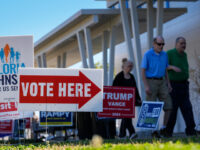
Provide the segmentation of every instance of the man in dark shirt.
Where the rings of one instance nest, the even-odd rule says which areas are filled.
[[[184,37],[178,37],[176,40],[175,48],[171,50],[167,51],[169,62],[168,73],[170,81],[172,87],[172,91],[170,94],[172,99],[173,105],[173,109],[168,122],[166,130],[170,137],[172,135],[173,131],[176,121],[177,111],[179,107],[180,109],[182,114],[185,122],[186,123],[186,127],[185,132],[187,136],[195,135],[197,134],[194,128],[195,128],[195,124],[192,110],[192,106],[189,97],[189,84],[188,80],[189,76],[189,67],[187,58],[187,54],[184,52],[186,47],[186,41]]]

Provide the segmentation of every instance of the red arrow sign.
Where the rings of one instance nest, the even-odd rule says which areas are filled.
[[[19,102],[22,103],[42,103],[73,104],[78,104],[79,109],[95,96],[97,94],[102,90],[98,87],[89,79],[81,72],[79,70],[79,76],[62,76],[34,75],[20,75],[20,98]]]

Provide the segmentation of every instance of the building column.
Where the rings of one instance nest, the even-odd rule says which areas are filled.
[[[164,5],[163,2],[164,4],[163,0],[157,0],[157,7],[156,22],[156,33],[158,37],[159,35],[162,36],[163,26],[163,11],[164,13],[163,6]]]
[[[140,74],[140,67],[138,61],[138,56],[140,60],[141,59],[141,55],[139,54],[137,54],[137,48],[141,49],[139,45],[140,45],[139,39],[139,29],[137,29],[137,27],[136,18],[134,18],[136,14],[131,18],[136,20],[132,20],[132,26],[135,33],[138,34],[138,36],[136,35],[134,36],[138,39],[135,39],[137,43],[134,43],[135,49],[133,49],[133,47],[130,27],[129,25],[128,14],[127,9],[125,4],[125,0],[119,0],[121,8],[120,9],[122,21],[123,31],[125,39],[125,42],[128,49],[129,59],[133,62],[136,67],[133,71],[133,73],[135,76],[136,80],[138,84],[138,88],[141,89],[140,85],[141,87],[140,81],[141,83]],[[132,3],[131,5],[135,4],[133,3],[135,2],[131,2]],[[136,9],[135,7],[135,11],[136,13]],[[132,10],[133,12],[133,9]]]
[[[42,66],[43,68],[47,68],[46,55],[46,53],[43,53],[42,56]]]
[[[153,0],[148,0],[147,3],[147,35],[148,47],[149,49],[152,48],[153,38],[153,12],[154,14],[153,9]]]
[[[103,56],[102,54],[103,58],[103,62],[104,76],[104,85],[108,85],[108,71],[107,66],[108,68],[107,63],[108,59],[107,61],[108,54],[107,56],[108,43],[109,39],[108,38],[109,34],[108,31],[104,31],[103,33],[102,40],[102,48]]]
[[[116,27],[113,26],[111,30],[110,37],[110,52],[109,67],[109,74],[108,81],[108,85],[111,86],[113,82],[114,68],[114,64],[115,50],[115,37]]]
[[[91,33],[89,28],[87,27],[84,29],[85,39],[87,52],[89,61],[89,68],[94,68],[93,52],[92,44]]]
[[[62,68],[66,68],[66,62],[67,52],[64,52],[62,55],[62,65],[61,66]]]
[[[134,61],[136,70],[137,78],[137,83],[138,87],[137,85],[140,94],[143,99],[145,97],[145,93],[143,89],[144,89],[144,87],[141,76],[141,71],[140,67],[142,59],[142,54],[140,38],[139,27],[139,22],[137,13],[136,0],[130,0],[130,11],[131,17],[132,33],[134,38],[133,39],[134,45],[133,43],[134,49]]]
[[[66,68],[66,53],[65,51],[62,55],[58,55],[57,58],[57,68]]]
[[[57,57],[57,68],[61,68],[61,56],[59,54]]]
[[[95,133],[96,124],[95,123],[96,118],[95,117],[95,113],[89,112],[86,112],[82,113],[78,113],[79,123],[78,122],[79,126],[79,128],[80,130],[78,131],[83,133],[79,135],[82,135],[87,136],[87,138],[91,138],[92,134]],[[88,57],[89,63],[89,68],[94,68],[93,51],[92,46],[92,42],[90,30],[87,26],[85,29],[84,27],[85,40]],[[90,126],[87,125],[89,124]],[[83,48],[83,45],[82,46]],[[85,135],[86,134],[88,135]]]
[[[37,57],[37,60],[38,68],[47,68],[46,55],[46,53],[43,53],[43,54]]]
[[[41,68],[42,66],[42,61],[41,56],[38,56],[37,59],[38,68]]]
[[[83,69],[84,68],[88,68],[88,64],[87,63],[85,51],[86,51],[85,48],[83,34],[81,31],[77,33],[77,37],[79,49],[80,54],[82,62]]]
[[[120,4],[121,8],[120,6],[120,10],[122,21],[123,31],[125,39],[125,43],[126,43],[128,50],[129,58],[132,62],[134,57],[133,54],[133,50],[131,38],[130,28],[129,26],[128,15],[126,5],[126,1],[124,0],[119,0]]]

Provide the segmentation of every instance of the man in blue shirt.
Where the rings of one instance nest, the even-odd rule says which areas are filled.
[[[164,38],[160,36],[157,37],[153,39],[153,47],[145,53],[142,62],[141,66],[142,70],[142,78],[144,83],[146,96],[146,100],[149,101],[155,101],[158,99],[164,102],[164,109],[165,113],[164,120],[164,127],[166,126],[172,107],[172,102],[169,93],[171,90],[171,86],[169,81],[167,72],[168,62],[168,58],[167,53],[163,51],[164,42]]]

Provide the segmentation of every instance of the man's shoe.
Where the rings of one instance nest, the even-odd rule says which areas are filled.
[[[138,137],[139,136],[135,133],[131,134],[131,135],[129,139],[133,139]]]
[[[172,133],[169,133],[166,128],[164,128],[160,130],[160,135],[163,137],[169,138],[172,137]]]
[[[187,129],[186,131],[186,135],[189,136],[197,136],[198,134],[196,130],[194,129],[190,130],[188,131]]]
[[[123,140],[127,139],[127,136],[123,136],[125,137],[118,137],[117,139]]]
[[[200,131],[198,129],[197,131],[196,129],[197,135],[200,135]]]
[[[166,132],[166,128],[162,128],[161,130],[160,128],[160,135],[164,136]]]
[[[155,138],[161,138],[161,137],[158,131],[154,131],[152,134],[152,137]]]

